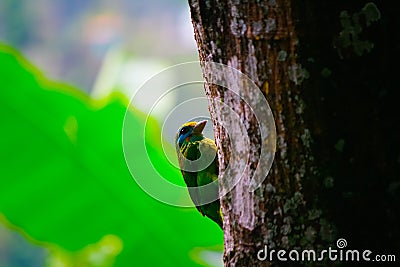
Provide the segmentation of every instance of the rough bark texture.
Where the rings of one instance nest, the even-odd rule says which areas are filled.
[[[393,77],[387,74],[392,68],[388,57],[381,57],[386,49],[397,56],[399,50],[397,41],[389,50],[390,37],[388,27],[396,19],[388,2],[385,7],[362,1],[343,2],[310,0],[299,2],[288,0],[250,0],[246,1],[230,0],[189,0],[195,35],[206,81],[205,89],[214,126],[221,174],[226,167],[231,157],[228,134],[220,124],[225,118],[217,100],[230,106],[240,115],[250,139],[250,159],[247,163],[246,174],[232,191],[221,199],[224,221],[225,245],[224,260],[225,266],[267,266],[282,263],[257,260],[257,252],[266,245],[270,248],[310,248],[319,249],[334,246],[337,237],[347,237],[354,247],[373,249],[388,244],[388,252],[399,246],[398,215],[398,204],[400,170],[399,117],[393,117],[394,110],[385,106],[384,101],[391,103],[398,92],[390,81]],[[261,140],[256,120],[244,102],[235,94],[220,87],[206,82],[210,74],[203,64],[210,61],[222,63],[242,71],[254,81],[267,99],[275,117],[277,134],[277,149],[273,166],[262,186],[252,194],[248,190],[248,185],[255,168]],[[370,209],[381,218],[371,216]],[[381,22],[381,15],[386,19]]]
[[[210,112],[214,121],[216,142],[219,150],[220,172],[226,169],[230,156],[228,133],[217,123],[224,120],[224,114],[219,113],[215,99],[219,100],[233,108],[240,116],[246,127],[250,142],[250,158],[246,174],[232,191],[221,200],[225,226],[225,248],[224,261],[227,266],[250,266],[267,265],[267,262],[260,262],[256,257],[258,250],[266,245],[270,248],[286,248],[298,245],[303,241],[293,235],[297,230],[299,238],[306,227],[310,233],[310,242],[314,239],[316,229],[312,228],[312,224],[305,221],[300,225],[293,225],[293,221],[298,221],[305,204],[302,189],[302,180],[312,174],[312,161],[309,156],[310,136],[302,116],[303,104],[299,94],[299,88],[307,73],[296,60],[296,47],[297,39],[293,23],[290,1],[282,0],[278,1],[214,1],[189,1],[201,62],[213,61],[225,64],[241,71],[250,77],[268,98],[276,121],[278,148],[275,158],[275,162],[268,178],[256,192],[249,193],[248,184],[258,162],[257,158],[261,141],[257,121],[246,105],[236,94],[214,85],[206,83],[205,87],[207,96],[211,99]]]

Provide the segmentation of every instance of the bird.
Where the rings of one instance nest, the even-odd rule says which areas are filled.
[[[217,149],[214,141],[203,136],[203,130],[208,122],[205,120],[199,122],[191,121],[186,123],[181,126],[176,134],[175,139],[176,149],[178,157],[179,166],[184,180],[188,188],[189,194],[198,211],[204,216],[209,218],[219,225],[220,228],[223,229],[223,222],[218,193],[218,163],[216,155]],[[208,200],[214,200],[209,203],[203,204]],[[200,186],[211,184],[204,188]],[[209,166],[202,166],[206,163]]]

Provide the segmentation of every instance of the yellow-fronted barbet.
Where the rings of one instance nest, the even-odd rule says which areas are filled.
[[[203,136],[203,130],[207,122],[206,120],[196,122],[189,122],[182,125],[179,129],[176,135],[175,140],[179,163],[182,175],[189,191],[189,194],[198,211],[204,216],[206,216],[218,224],[222,230],[223,222],[220,207],[220,202],[218,196],[218,163],[216,155],[217,148],[213,140]],[[207,166],[202,166],[205,162]],[[207,185],[209,186],[203,187],[201,187]]]

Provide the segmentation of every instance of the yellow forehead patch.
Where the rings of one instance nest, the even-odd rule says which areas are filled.
[[[188,122],[184,124],[183,123],[182,127],[189,126],[193,127],[198,123],[196,122]]]

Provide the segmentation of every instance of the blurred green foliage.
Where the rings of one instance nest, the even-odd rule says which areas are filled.
[[[48,266],[203,266],[196,250],[222,249],[222,233],[218,227],[192,209],[177,208],[160,203],[144,193],[134,181],[126,165],[122,148],[122,128],[128,101],[121,95],[113,95],[102,101],[95,101],[80,91],[67,85],[50,81],[12,48],[0,44],[0,116],[1,120],[0,145],[0,217],[22,233],[36,242],[49,248],[51,254],[48,260]],[[161,173],[179,177],[181,173],[166,161],[161,148],[156,145],[149,152],[153,162],[157,160]],[[137,130],[132,132],[131,147],[143,141],[142,130],[145,118],[138,111],[130,110],[126,115],[137,124]],[[160,139],[160,131],[155,123],[150,125],[153,137]]]

